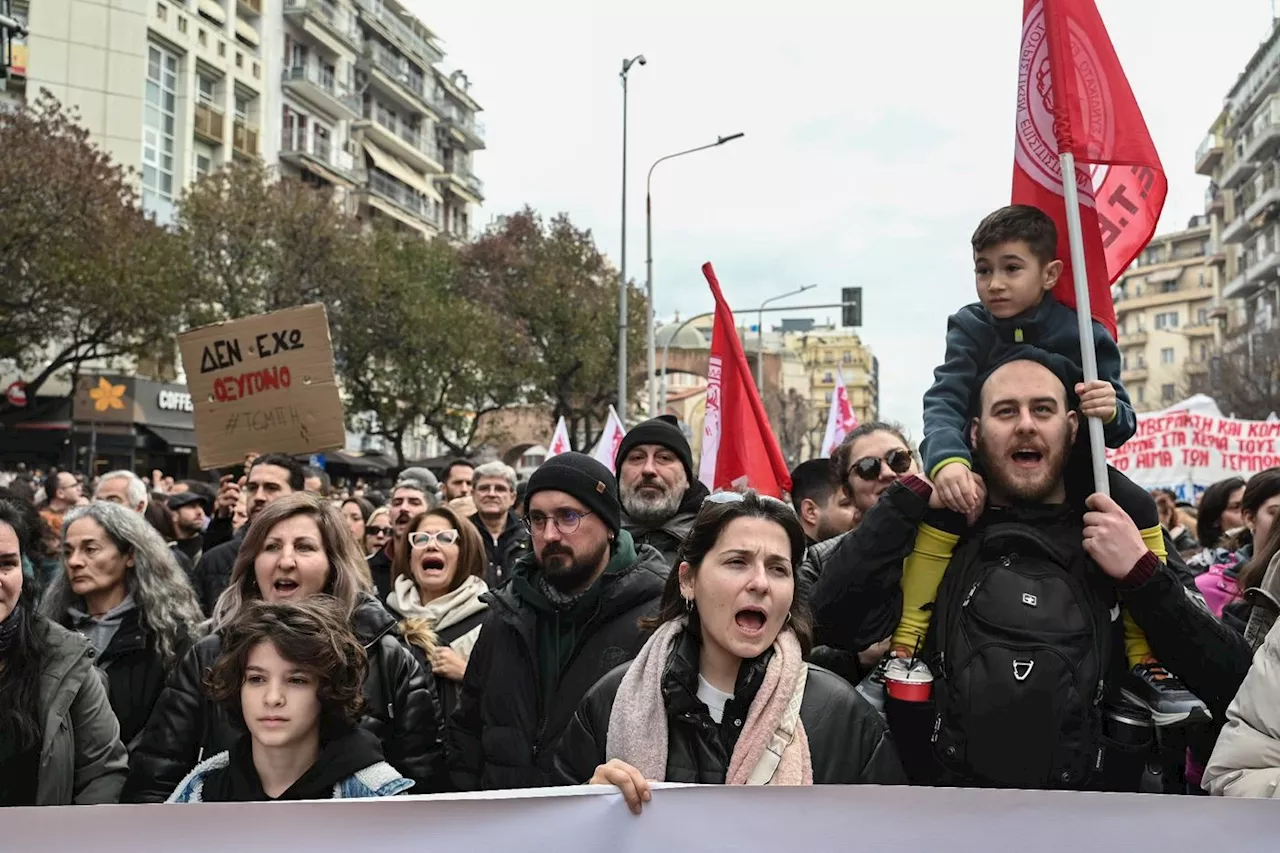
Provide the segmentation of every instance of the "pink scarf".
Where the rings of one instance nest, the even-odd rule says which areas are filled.
[[[813,785],[813,775],[809,745],[803,725],[797,717],[807,671],[798,640],[788,627],[780,633],[773,647],[774,652],[732,754],[725,784]],[[617,758],[637,768],[647,780],[665,781],[668,752],[668,717],[662,694],[661,677],[676,638],[688,627],[685,618],[664,623],[642,648],[620,684],[611,713],[606,744],[606,760]]]

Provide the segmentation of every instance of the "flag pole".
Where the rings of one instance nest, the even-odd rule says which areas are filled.
[[[1081,351],[1084,382],[1092,382],[1099,379],[1094,341],[1087,268],[1076,178],[1074,153],[1066,152],[1060,155],[1066,213]],[[1098,417],[1086,417],[1095,491],[1109,496],[1109,492],[1103,423]]]

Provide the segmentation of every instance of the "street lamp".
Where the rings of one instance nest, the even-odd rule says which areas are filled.
[[[665,410],[667,403],[667,382],[668,374],[667,367],[669,350],[672,342],[682,330],[697,320],[715,316],[715,312],[706,312],[688,318],[675,329],[664,345],[662,363],[662,385],[661,406]]]
[[[627,334],[628,328],[626,259],[627,249],[626,231],[627,197],[627,85],[629,72],[634,64],[644,65],[648,62],[642,54],[622,61],[620,76],[623,92],[622,165],[621,222],[620,277],[619,312],[618,369],[618,401],[617,410],[621,418],[626,421],[628,411],[627,402]]]
[[[817,284],[810,284],[791,291],[768,298],[761,303],[758,312],[758,334],[757,341],[758,345],[757,360],[757,387],[763,401],[764,392],[763,385],[763,315],[765,307],[772,302],[798,294],[814,288]]]
[[[658,164],[678,157],[720,146],[726,143],[743,137],[745,133],[740,132],[726,136],[720,136],[715,142],[692,148],[659,158],[650,166],[646,183],[646,292],[648,304],[647,333],[647,363],[649,392],[648,397],[649,418],[657,417],[657,399],[655,383],[656,365],[655,313],[653,287],[652,225],[651,186],[653,172]],[[664,398],[663,405],[665,408],[665,374],[664,377]]]

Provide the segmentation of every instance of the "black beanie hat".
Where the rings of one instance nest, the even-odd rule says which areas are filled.
[[[575,452],[566,452],[550,458],[535,470],[529,478],[523,506],[527,515],[530,498],[539,491],[559,491],[569,494],[599,516],[612,533],[618,533],[621,523],[621,509],[616,478],[606,467],[590,456]]]
[[[690,445],[679,425],[677,418],[672,415],[661,415],[638,425],[628,432],[621,441],[615,460],[615,471],[620,471],[621,466],[630,450],[639,445],[652,444],[663,446],[675,453],[682,463],[690,484],[695,479],[692,467],[692,455]]]

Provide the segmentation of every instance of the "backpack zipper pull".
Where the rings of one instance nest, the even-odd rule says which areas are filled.
[[[970,604],[980,584],[980,581],[974,583],[966,595],[962,603],[962,607],[968,607]]]

